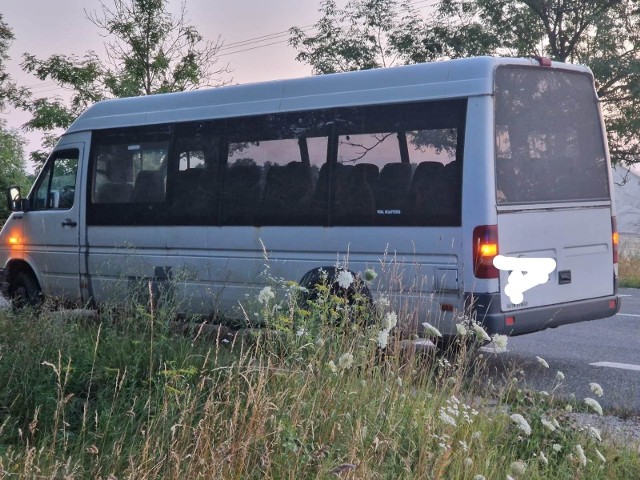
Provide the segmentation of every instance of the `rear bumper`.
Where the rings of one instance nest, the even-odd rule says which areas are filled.
[[[529,333],[568,324],[610,317],[618,313],[620,306],[620,297],[616,294],[604,297],[520,310],[505,312],[501,311],[499,294],[466,294],[468,305],[473,305],[478,323],[482,324],[489,334],[503,334],[513,336]],[[513,318],[513,324],[507,325],[507,317]]]

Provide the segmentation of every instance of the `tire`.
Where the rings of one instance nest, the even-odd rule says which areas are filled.
[[[21,309],[27,307],[37,308],[43,303],[43,295],[37,280],[33,274],[28,271],[22,270],[11,276],[13,277],[10,281],[10,297],[11,297],[14,309]]]
[[[300,299],[301,305],[305,306],[310,302],[317,300],[319,296],[317,286],[323,284],[327,286],[331,294],[345,298],[350,306],[354,307],[358,306],[369,310],[373,304],[372,296],[368,288],[355,273],[344,269],[332,267],[322,267],[307,272],[300,281],[300,285],[308,290]],[[347,271],[352,275],[353,281],[346,289],[341,287],[338,282],[338,275],[343,271]],[[350,315],[350,321],[355,322],[357,316]]]

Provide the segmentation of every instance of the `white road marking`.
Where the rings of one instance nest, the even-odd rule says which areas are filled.
[[[633,295],[627,294],[618,294],[618,296],[623,297],[630,297]]]
[[[626,364],[622,363],[610,362],[595,362],[595,363],[588,364],[592,366],[603,367],[615,368],[636,371],[640,371],[640,365]]]
[[[640,315],[638,314],[634,314],[620,313],[615,314],[618,315],[628,316],[635,317],[640,317]]]

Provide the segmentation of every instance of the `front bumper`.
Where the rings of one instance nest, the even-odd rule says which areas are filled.
[[[481,324],[489,334],[503,334],[513,336],[540,331],[545,329],[578,322],[601,319],[613,316],[619,311],[621,302],[619,296],[614,294],[609,296],[545,306],[506,312],[501,311],[500,294],[467,294],[467,304],[471,305],[476,314],[476,320]],[[510,324],[506,323],[509,317]]]

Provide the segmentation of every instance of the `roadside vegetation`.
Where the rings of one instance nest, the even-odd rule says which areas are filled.
[[[603,433],[592,427],[579,429],[570,422],[566,411],[578,408],[601,413],[597,397],[606,393],[593,383],[593,398],[566,405],[553,395],[565,376],[559,371],[546,393],[522,390],[523,375],[515,371],[499,382],[487,382],[486,365],[474,347],[487,339],[486,333],[469,319],[460,318],[456,355],[438,355],[400,344],[396,336],[400,319],[383,298],[372,305],[356,294],[349,303],[343,293],[376,274],[367,270],[360,279],[341,271],[334,285],[321,284],[313,297],[294,283],[274,279],[273,285],[253,294],[243,306],[245,328],[260,322],[266,329],[247,328],[235,333],[189,321],[175,329],[175,307],[159,298],[150,304],[140,300],[89,315],[45,307],[40,311],[0,312],[0,478],[164,478],[171,479],[194,478],[364,478],[547,479],[551,478],[636,479],[640,464],[637,446],[614,447]],[[424,335],[437,342],[439,332],[427,323]],[[494,337],[493,348],[504,348],[506,338]],[[554,368],[541,359],[539,368]]]
[[[640,253],[635,249],[627,248],[623,245],[620,250],[619,263],[619,286],[625,288],[640,288]]]

